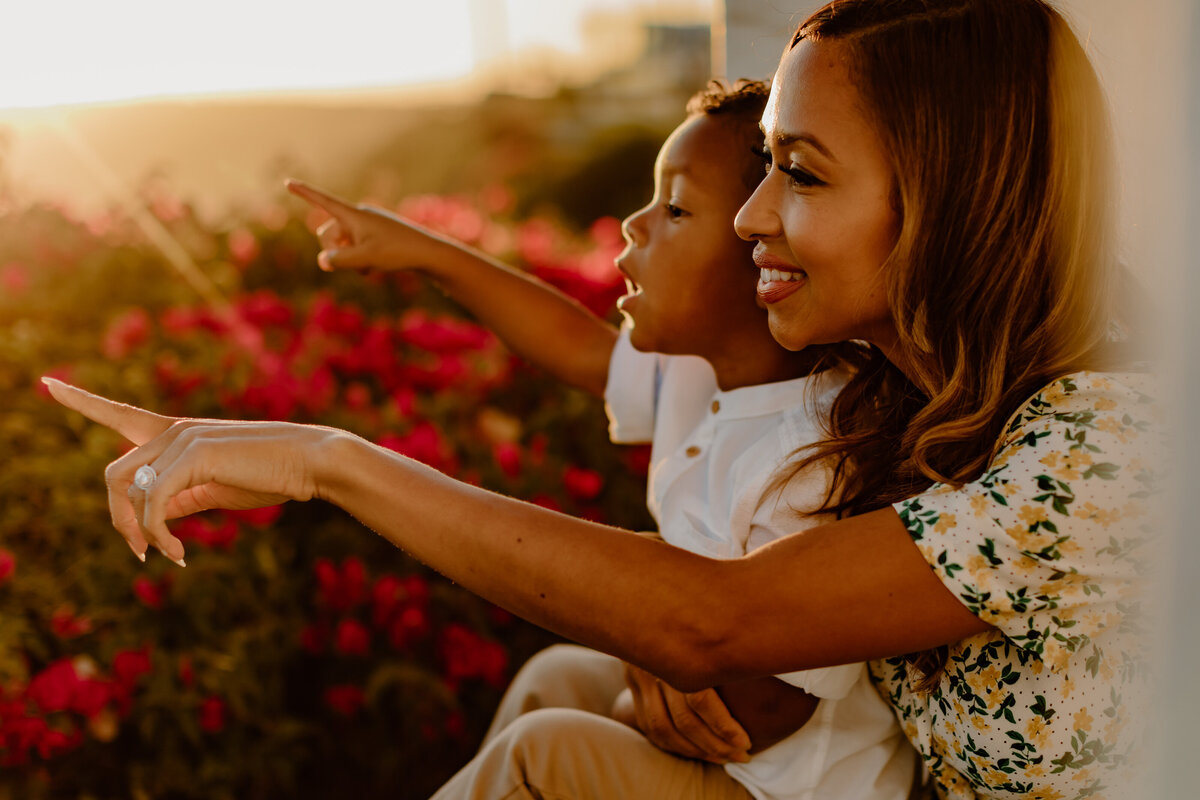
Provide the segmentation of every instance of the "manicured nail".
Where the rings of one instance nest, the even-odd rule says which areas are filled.
[[[134,552],[136,553],[135,554],[139,560],[144,564],[146,560],[146,556],[145,552],[139,553]]]
[[[172,559],[172,561],[181,567],[186,567],[186,564],[183,558],[177,559]]]

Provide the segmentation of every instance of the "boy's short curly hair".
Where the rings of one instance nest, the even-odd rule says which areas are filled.
[[[768,81],[751,80],[742,78],[731,83],[721,79],[711,79],[705,88],[694,94],[688,101],[686,109],[689,116],[704,114],[712,115],[723,114],[741,115],[753,117],[756,125],[765,107],[769,93],[770,85]]]
[[[751,191],[758,185],[763,176],[762,161],[754,155],[762,147],[763,139],[759,126],[761,116],[766,106],[770,86],[769,82],[745,79],[739,79],[731,83],[720,79],[712,79],[705,87],[690,98],[686,107],[688,117],[704,116],[717,117],[734,129],[738,137],[745,142],[743,180],[747,189]]]

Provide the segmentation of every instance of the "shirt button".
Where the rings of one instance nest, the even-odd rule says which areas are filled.
[[[698,456],[701,452],[701,448],[697,446],[693,445],[686,448],[685,453],[687,457],[693,458]]]
[[[711,409],[713,413],[719,412],[720,408],[720,403],[717,399],[712,402]]]

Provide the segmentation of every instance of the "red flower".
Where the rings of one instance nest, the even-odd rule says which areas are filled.
[[[603,488],[605,479],[598,472],[574,466],[568,466],[564,472],[563,479],[564,486],[568,494],[577,501],[591,500],[597,497]]]
[[[138,576],[133,582],[133,590],[136,597],[147,607],[153,609],[160,609],[164,605],[165,597],[166,579],[156,582],[144,576]]]
[[[386,626],[406,595],[400,579],[393,575],[382,575],[375,583],[372,589],[372,622],[378,629]]]
[[[317,559],[314,568],[318,584],[320,602],[334,611],[345,611],[360,605],[366,598],[366,579],[365,568],[360,558],[348,557],[344,561],[340,571],[329,559]]]
[[[325,626],[310,624],[302,628],[300,634],[300,645],[307,652],[314,655],[319,655],[324,649],[328,634]]]
[[[449,444],[432,422],[424,419],[415,424],[412,430],[406,435],[385,434],[376,442],[381,446],[422,462],[440,471],[448,471],[453,464],[453,453]]]
[[[72,694],[70,704],[70,710],[89,718],[96,716],[105,708],[113,694],[111,684],[106,681],[91,679],[85,679],[78,682]]]
[[[102,338],[101,350],[105,357],[111,360],[122,360],[148,340],[151,330],[150,317],[144,309],[134,308],[112,321],[108,326]]]
[[[185,655],[180,657],[178,665],[178,675],[181,683],[187,688],[192,688],[195,680],[193,663],[191,657]]]
[[[450,317],[432,318],[424,310],[414,309],[405,313],[399,322],[399,334],[404,341],[418,348],[436,353],[455,353],[465,350],[481,350],[493,342],[493,335],[485,328],[476,324]]]
[[[356,619],[342,619],[335,632],[335,646],[338,651],[347,656],[365,656],[369,653],[370,635],[367,629]]]
[[[151,671],[152,666],[149,645],[140,649],[120,651],[114,655],[112,670],[114,679],[119,686],[128,690],[133,688],[141,679],[145,675]]]
[[[74,665],[70,659],[60,659],[50,665],[30,681],[28,688],[28,695],[44,712],[51,712],[67,710],[79,681]]]
[[[521,473],[521,449],[513,442],[500,442],[493,449],[493,457],[500,468],[509,478],[515,478]]]
[[[61,606],[52,613],[51,620],[51,630],[58,637],[64,639],[74,638],[91,631],[92,627],[91,620],[86,617],[76,617],[71,606]]]
[[[0,548],[0,585],[10,580],[15,573],[16,567],[16,559],[13,553],[5,548]]]
[[[388,632],[389,644],[395,649],[400,650],[406,648],[411,642],[428,634],[430,630],[430,622],[426,608],[422,605],[411,605],[406,607],[397,615],[393,619]]]
[[[354,685],[339,685],[330,687],[325,690],[323,698],[326,705],[334,712],[346,717],[352,717],[358,712],[364,703],[365,697],[362,689]]]
[[[460,680],[470,678],[482,678],[490,684],[499,687],[505,683],[505,671],[507,664],[507,655],[503,647],[495,642],[484,639],[472,630],[458,623],[450,623],[442,632],[439,644],[439,649],[443,662],[447,682],[455,686]]]
[[[283,512],[283,505],[276,505],[253,509],[226,512],[232,517],[253,527],[263,528],[274,524]]]
[[[202,701],[198,710],[198,720],[200,728],[207,733],[217,733],[224,729],[226,722],[226,705],[223,699],[217,696],[209,696]]]

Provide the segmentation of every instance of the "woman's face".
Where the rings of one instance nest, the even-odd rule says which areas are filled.
[[[767,308],[773,336],[788,349],[855,339],[871,341],[889,354],[897,338],[888,308],[882,266],[895,244],[900,219],[892,203],[893,176],[888,156],[849,74],[842,46],[836,41],[802,41],[783,56],[762,120],[768,174],[736,216],[735,228],[742,238],[756,242],[754,257],[761,271],[757,289],[759,301]]]

